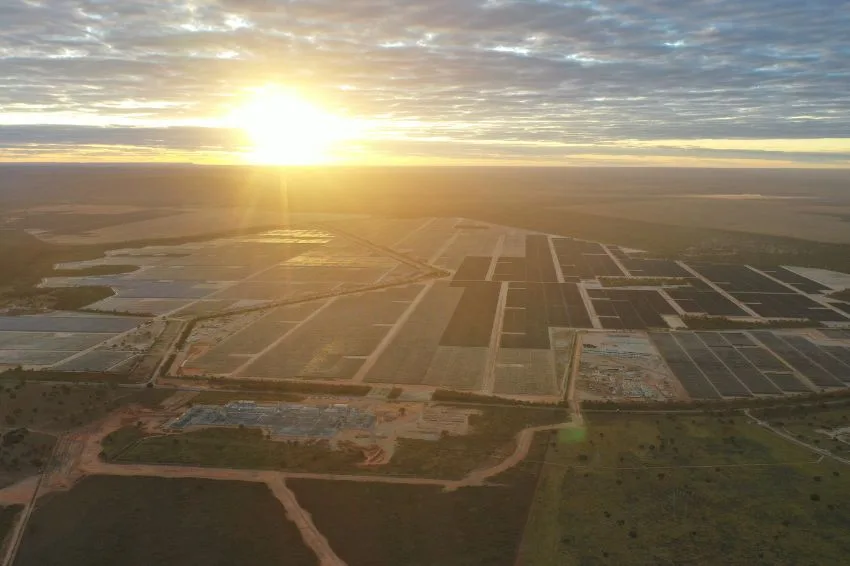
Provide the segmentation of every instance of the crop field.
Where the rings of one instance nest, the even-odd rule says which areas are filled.
[[[16,562],[17,566],[113,566],[117,564],[179,564],[189,566],[206,566],[210,564],[248,564],[260,566],[316,566],[316,555],[305,546],[297,527],[287,519],[284,508],[264,484],[217,480],[100,476],[83,478],[70,492],[53,494],[39,501],[25,532]]]
[[[377,564],[461,566],[483,564],[495,566],[514,566],[522,531],[537,477],[540,464],[525,464],[495,478],[499,485],[492,487],[469,487],[445,493],[439,487],[345,482],[326,482],[296,478],[287,482],[304,508],[311,514],[318,529],[323,532],[340,558],[351,566],[369,566]],[[545,437],[533,445],[530,458],[539,462],[545,448]]]
[[[798,564],[841,564],[850,548],[845,532],[850,510],[844,503],[850,493],[850,484],[846,467],[801,448],[747,421],[744,416],[698,417],[687,415],[616,415],[590,414],[584,439],[553,443],[548,450],[524,537],[519,563],[528,566],[607,564]]]

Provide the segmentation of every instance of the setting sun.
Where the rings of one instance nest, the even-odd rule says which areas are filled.
[[[231,116],[233,124],[247,133],[253,146],[252,151],[245,157],[253,163],[297,165],[312,164],[330,161],[332,157],[329,153],[335,143],[353,136],[356,129],[353,122],[326,112],[300,97],[296,93],[272,87],[256,90]]]

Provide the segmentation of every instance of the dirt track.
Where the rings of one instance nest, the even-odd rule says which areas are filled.
[[[524,429],[517,434],[515,449],[509,457],[494,466],[474,471],[459,480],[372,475],[340,474],[328,474],[170,465],[132,464],[115,464],[102,461],[100,457],[101,443],[105,436],[127,424],[142,421],[151,432],[164,422],[170,415],[139,409],[129,409],[111,414],[101,421],[64,436],[56,453],[56,460],[45,473],[39,488],[38,475],[0,491],[0,504],[28,503],[50,492],[69,489],[83,477],[90,475],[145,476],[174,478],[191,478],[244,481],[265,483],[284,507],[288,518],[298,526],[304,541],[316,554],[322,566],[344,566],[345,562],[335,554],[328,541],[316,528],[309,513],[299,505],[295,496],[285,483],[287,478],[439,486],[448,491],[470,486],[485,486],[487,480],[517,465],[527,457],[536,432],[566,428],[581,425],[575,422]],[[34,489],[38,489],[38,497],[34,497]],[[18,529],[26,528],[24,523]]]

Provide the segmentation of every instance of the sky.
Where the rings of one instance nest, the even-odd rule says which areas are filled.
[[[322,155],[322,162],[352,164],[646,165],[748,167],[850,167],[850,0],[108,0],[0,0],[0,161],[162,161],[236,163],[250,161],[255,140],[230,118],[260,88],[282,88],[336,119],[357,125],[345,139],[335,139]],[[291,148],[311,124],[282,125],[278,120],[274,133]]]

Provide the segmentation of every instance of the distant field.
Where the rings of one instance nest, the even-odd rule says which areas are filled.
[[[621,218],[681,226],[694,226],[778,236],[786,236],[824,242],[850,243],[850,224],[841,217],[847,214],[847,207],[814,207],[809,200],[733,199],[718,199],[686,197],[682,195],[666,195],[660,198],[623,199],[604,203],[570,206],[568,210],[608,217]]]
[[[601,564],[842,564],[850,548],[845,529],[850,517],[850,509],[844,504],[850,494],[850,474],[846,467],[828,460],[815,464],[816,455],[747,422],[743,416],[702,417],[679,415],[592,415],[585,440],[568,439],[549,448],[524,541],[521,563],[526,566],[559,566]]]
[[[265,485],[231,481],[137,477],[92,476],[84,479],[69,492],[54,494],[40,501],[28,524],[15,566],[110,566],[123,565],[202,566],[243,564],[254,566],[312,566],[318,564],[315,555],[303,544],[299,531],[286,517],[284,509]]]

